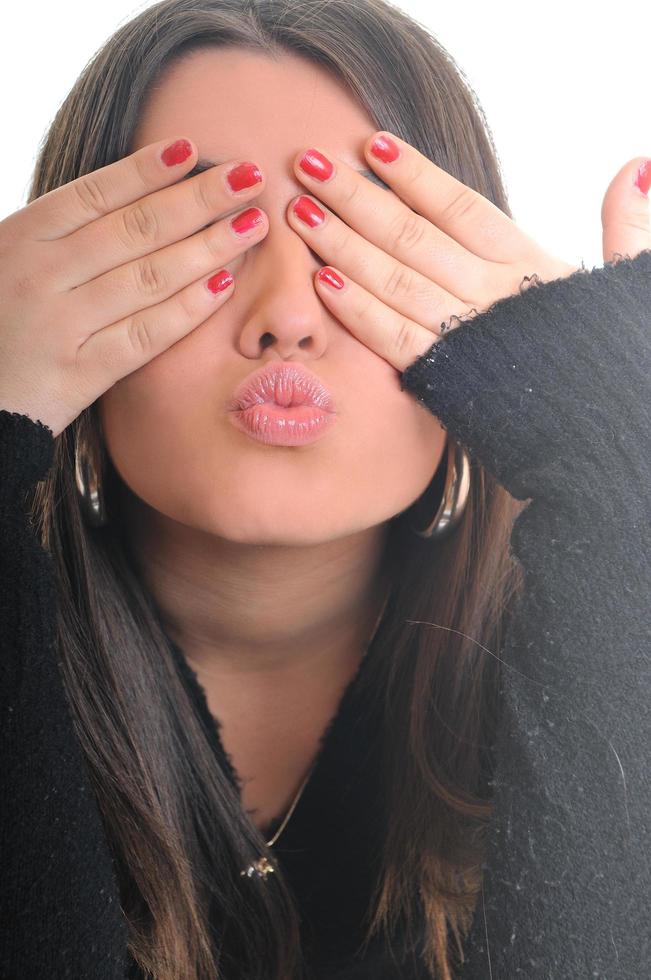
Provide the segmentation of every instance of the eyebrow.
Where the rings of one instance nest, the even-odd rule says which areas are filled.
[[[187,180],[227,161],[216,161],[200,158],[195,165],[181,180]],[[355,172],[378,184],[382,188],[390,190],[390,187],[373,171],[369,169],[364,169],[358,170],[354,168]]]

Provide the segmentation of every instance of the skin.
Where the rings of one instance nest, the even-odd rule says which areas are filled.
[[[322,146],[355,169],[367,169],[362,145],[378,128],[345,88],[319,67],[289,54],[278,60],[234,48],[195,52],[168,70],[142,113],[131,151],[160,139],[185,135],[195,140],[201,158],[257,162],[265,175],[264,191],[251,202],[266,211],[270,228],[264,239],[228,265],[235,277],[235,293],[222,308],[178,343],[109,389],[99,400],[100,417],[107,450],[125,485],[124,507],[132,548],[169,631],[197,672],[214,715],[220,720],[222,740],[243,783],[242,801],[260,828],[285,811],[310,765],[323,732],[362,657],[386,595],[382,559],[388,520],[411,505],[425,490],[441,460],[447,435],[436,419],[399,387],[399,371],[351,334],[318,297],[313,274],[324,264],[286,219],[289,202],[305,190],[292,170],[298,150]],[[321,379],[333,395],[339,419],[317,443],[293,447],[266,446],[237,431],[226,418],[225,405],[242,379],[265,363],[284,360],[300,362]]]

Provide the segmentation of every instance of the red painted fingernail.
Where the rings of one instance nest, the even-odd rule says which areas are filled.
[[[206,284],[209,290],[215,294],[224,290],[230,286],[234,281],[231,273],[227,270],[221,270],[209,279]]]
[[[317,274],[317,278],[322,282],[334,288],[339,289],[343,288],[344,282],[342,278],[332,269],[328,267],[323,267]]]
[[[649,188],[651,187],[651,160],[645,160],[639,168],[635,184],[641,191],[643,194],[648,195]]]
[[[395,142],[387,136],[381,134],[372,141],[370,149],[373,154],[384,163],[390,163],[395,161],[400,154],[399,148]]]
[[[165,148],[161,154],[162,162],[169,167],[183,163],[193,152],[192,144],[186,139],[179,139]]]
[[[235,192],[251,187],[262,181],[262,175],[260,170],[256,164],[251,162],[246,161],[237,165],[230,170],[227,175],[227,179],[231,189]]]
[[[293,206],[294,213],[305,223],[311,227],[321,225],[325,219],[325,213],[309,198],[302,196],[296,200]]]
[[[334,171],[333,165],[325,156],[315,149],[308,149],[298,164],[302,170],[309,175],[321,181],[325,181],[331,177]]]
[[[241,235],[253,230],[263,223],[263,216],[260,209],[253,207],[242,212],[231,221],[231,225],[234,231]]]

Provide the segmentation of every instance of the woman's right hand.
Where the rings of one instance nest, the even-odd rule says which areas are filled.
[[[226,178],[237,162],[230,161],[178,183],[196,162],[196,148],[182,164],[167,167],[160,156],[170,140],[145,146],[125,158],[76,179],[44,195],[0,222],[0,409],[27,415],[47,425],[56,437],[110,386],[156,357],[201,324],[234,292],[232,283],[214,295],[206,283],[230,261],[267,235],[268,217],[258,209],[259,223],[241,235],[230,224],[239,214],[224,218],[262,191],[264,179],[238,192],[232,191]]]

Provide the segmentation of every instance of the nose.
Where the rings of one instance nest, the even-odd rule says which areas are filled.
[[[269,229],[266,237],[247,254],[245,265],[238,279],[237,293],[246,297],[238,343],[242,355],[252,359],[259,358],[267,348],[273,348],[282,359],[311,360],[319,358],[327,347],[328,312],[316,293],[313,281],[314,274],[324,264],[288,224],[283,211],[269,213]]]

